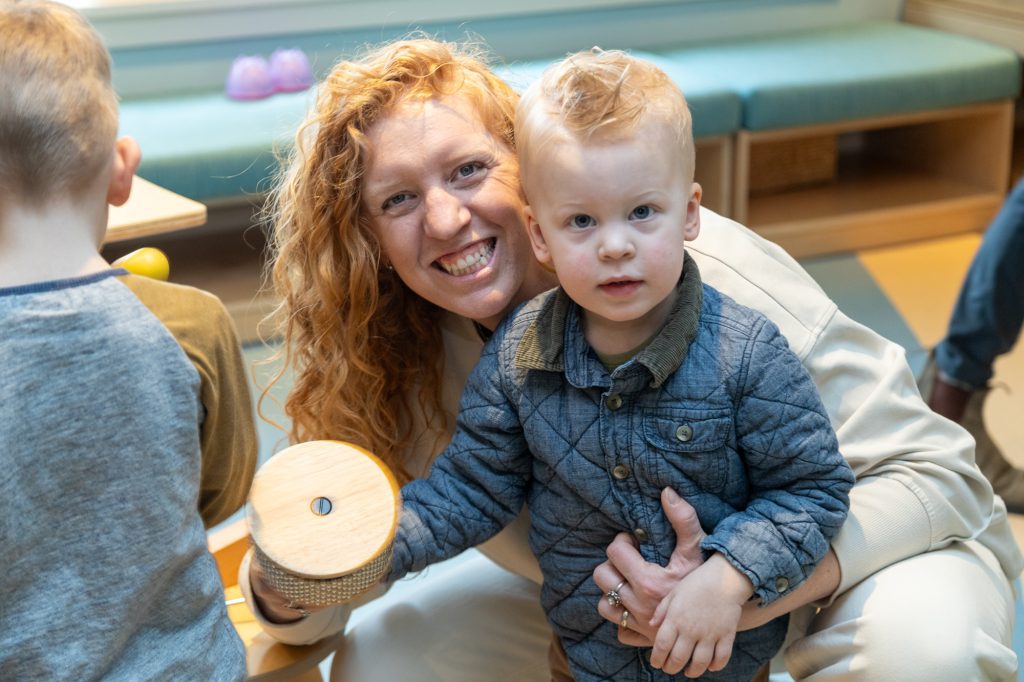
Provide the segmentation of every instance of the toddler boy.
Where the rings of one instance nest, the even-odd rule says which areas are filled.
[[[566,652],[574,680],[667,680],[684,668],[686,676],[748,681],[782,645],[786,618],[737,634],[741,605],[753,596],[766,604],[802,582],[824,555],[846,515],[852,478],[810,377],[770,320],[704,285],[683,243],[698,236],[700,187],[693,182],[694,152],[690,115],[683,95],[660,69],[621,52],[579,52],[549,69],[525,94],[517,109],[515,134],[534,254],[557,273],[560,287],[523,305],[499,326],[466,385],[452,445],[438,457],[428,478],[405,485],[391,580],[492,537],[528,503],[531,514],[530,542],[544,575],[541,602]],[[653,653],[619,644],[617,628],[599,616],[596,603],[604,597],[591,576],[617,532],[631,532],[647,561],[666,563],[677,541],[661,509],[661,491],[669,487],[693,505],[708,536],[702,546],[709,558],[665,598],[654,618],[661,623]],[[630,627],[625,610],[618,626]]]
[[[251,405],[236,336],[222,304],[209,294],[112,270],[98,252],[107,224],[108,205],[126,202],[140,155],[135,142],[117,138],[117,100],[110,81],[110,58],[98,35],[77,12],[57,2],[0,0],[0,279],[0,453],[0,549],[5,561],[0,587],[0,679],[244,679],[245,651],[226,615],[222,585],[203,528],[226,518],[244,502],[256,460]]]

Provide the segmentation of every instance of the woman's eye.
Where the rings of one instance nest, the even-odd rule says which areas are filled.
[[[570,222],[573,227],[581,229],[593,226],[595,222],[591,216],[583,214],[579,214],[572,217]]]
[[[409,199],[410,197],[409,193],[402,192],[394,195],[390,197],[383,203],[382,208],[385,211],[395,207]]]
[[[470,177],[480,170],[481,164],[477,162],[462,164],[457,170],[458,177],[463,178]]]
[[[630,216],[631,219],[642,220],[650,218],[653,213],[653,209],[647,205],[642,205],[633,209]]]

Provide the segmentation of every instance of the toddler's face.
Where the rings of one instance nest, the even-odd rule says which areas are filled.
[[[683,266],[684,240],[694,239],[699,231],[700,186],[689,180],[676,140],[663,125],[648,122],[629,138],[583,143],[565,138],[532,156],[528,192],[531,241],[539,261],[554,268],[560,283],[572,299],[586,310],[587,338],[598,350],[605,340],[620,338],[624,344],[635,338],[636,347],[661,327],[674,301],[674,292]]]

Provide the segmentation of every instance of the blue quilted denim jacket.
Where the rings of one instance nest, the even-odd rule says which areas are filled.
[[[542,604],[555,633],[562,638],[575,680],[683,680],[651,668],[644,651],[618,643],[616,626],[600,617],[596,606],[602,595],[591,576],[617,532],[632,532],[646,561],[666,564],[677,540],[660,507],[660,490],[669,485],[695,507],[707,536],[703,550],[720,552],[753,582],[756,597],[766,604],[802,583],[826,553],[829,541],[845,519],[853,474],[839,453],[836,438],[809,375],[769,319],[702,284],[696,265],[687,255],[675,307],[661,332],[634,358],[609,373],[583,338],[581,309],[560,289],[541,294],[504,320],[489,341],[464,390],[453,443],[435,460],[428,478],[411,482],[402,489],[403,508],[389,579],[397,579],[487,540],[514,519],[526,502],[531,512],[530,545],[543,571]],[[738,635],[726,670],[704,675],[707,680],[748,680],[779,648],[786,632],[785,617]]]

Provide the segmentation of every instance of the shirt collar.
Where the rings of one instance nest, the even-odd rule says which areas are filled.
[[[650,343],[635,358],[636,362],[647,368],[653,377],[652,386],[658,387],[680,366],[697,331],[703,294],[700,273],[696,263],[688,253],[684,253],[684,268],[678,284],[676,301],[663,327]],[[525,331],[516,353],[515,364],[516,368],[563,372],[565,367],[566,328],[582,328],[575,322],[582,312],[560,286],[543,303],[537,316]],[[585,343],[581,336],[578,343]]]

